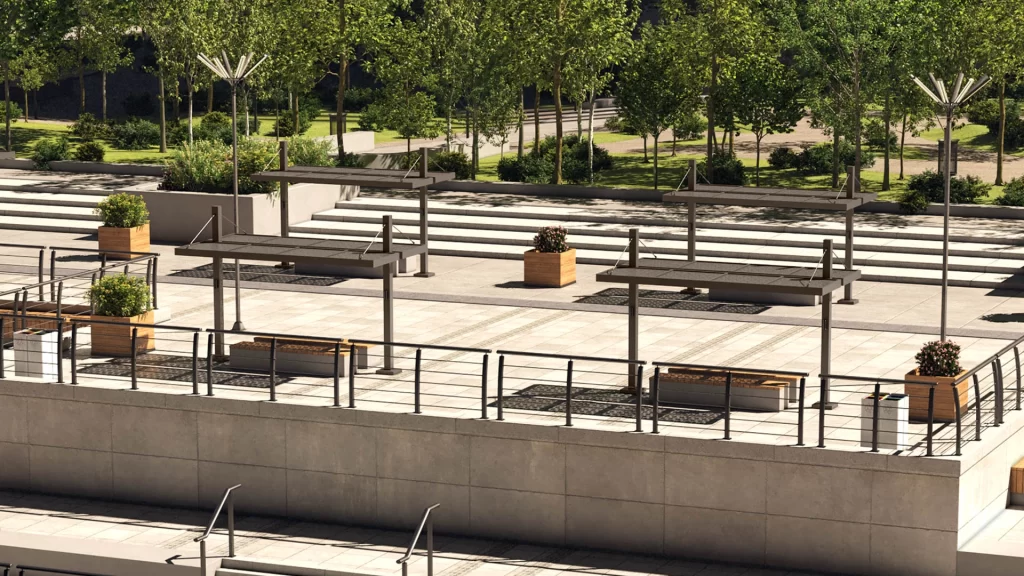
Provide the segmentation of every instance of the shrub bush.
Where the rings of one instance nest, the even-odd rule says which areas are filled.
[[[944,377],[952,377],[962,373],[963,369],[959,362],[961,347],[948,339],[947,341],[934,341],[926,343],[915,356],[918,366],[919,374],[923,376]]]
[[[105,155],[105,149],[99,143],[92,141],[87,141],[78,145],[75,150],[73,156],[75,160],[85,162],[103,162]]]
[[[254,173],[271,169],[279,161],[276,143],[272,140],[249,137],[242,137],[239,141],[238,152],[239,174],[239,194],[246,194],[275,193],[278,189],[277,183],[271,182],[256,182],[249,177]],[[228,174],[227,180],[230,184],[232,175]]]
[[[586,138],[581,139],[579,135],[574,134],[563,137],[563,148],[562,177],[565,182],[576,184],[589,182],[590,177],[588,159],[588,147]],[[556,144],[556,136],[549,136],[541,140],[538,149],[540,156],[547,160],[551,167],[548,178],[544,183],[554,183],[554,163]],[[595,145],[593,155],[593,167],[595,173],[611,168],[613,164],[612,158],[606,149]]]
[[[146,120],[132,118],[121,124],[114,125],[111,129],[112,143],[116,148],[124,150],[141,150],[160,144],[160,130],[158,125]]]
[[[831,142],[822,142],[809,147],[803,148],[796,167],[804,174],[813,175],[831,174],[833,155]],[[841,138],[839,148],[839,159],[840,171],[842,172],[845,166],[854,166],[856,154],[855,146],[846,140]],[[870,168],[875,162],[875,156],[863,147],[862,150],[861,165],[862,169]]]
[[[108,137],[109,133],[109,128],[107,124],[88,112],[83,112],[79,116],[75,123],[71,125],[69,132],[86,143],[94,140]]]
[[[954,204],[974,204],[982,197],[987,196],[991,186],[983,182],[977,176],[968,176],[964,177],[956,176],[951,179],[950,186],[950,202]],[[944,179],[943,175],[927,169],[924,173],[912,176],[908,183],[908,190],[923,194],[927,201],[933,203],[944,203]]]
[[[355,153],[347,152],[339,155],[335,164],[339,167],[362,168],[364,165],[361,155]]]
[[[568,251],[569,247],[567,243],[567,230],[561,226],[548,226],[540,229],[533,239],[533,244],[536,251],[544,253],[560,253]]]
[[[363,110],[375,99],[375,93],[373,89],[368,87],[350,87],[345,90],[344,105],[346,112],[358,112]]]
[[[95,211],[101,218],[105,226],[120,228],[134,228],[144,225],[149,219],[149,211],[142,196],[125,193],[109,195],[97,205]]]
[[[206,126],[209,128],[224,127],[231,128],[231,119],[229,115],[219,111],[213,111],[204,115],[201,119],[199,123],[200,126]]]
[[[429,160],[429,167],[431,171],[452,172],[456,174],[456,179],[463,180],[471,178],[472,174],[472,168],[470,160],[466,154],[462,152],[452,151],[442,151],[431,154]]]
[[[772,150],[768,158],[768,165],[775,169],[784,169],[795,168],[799,166],[799,155],[788,147],[779,147]]]
[[[1024,148],[1024,120],[1016,117],[1008,117],[1004,137],[1004,145],[1007,150],[1014,150]]]
[[[696,114],[687,114],[682,117],[673,128],[673,136],[675,140],[694,140],[700,138],[703,134],[707,132],[707,120]]]
[[[918,191],[907,190],[901,194],[898,201],[902,212],[908,214],[919,214],[925,212],[929,204],[927,197],[922,193]]]
[[[626,133],[630,133],[625,121],[620,116],[614,116],[606,119],[604,125],[607,130],[613,132]]]
[[[230,148],[220,142],[196,141],[191,145],[185,144],[179,148],[172,150],[165,164],[164,178],[161,187],[168,190],[177,190],[197,192],[222,192],[231,187]]]
[[[553,162],[545,156],[534,154],[525,154],[521,159],[515,156],[506,156],[499,161],[497,168],[499,179],[503,181],[532,183],[537,184],[545,184],[550,182],[554,171]]]
[[[292,165],[303,166],[334,166],[336,163],[331,156],[332,144],[330,141],[306,137],[293,137],[288,144],[288,154],[289,160]]]
[[[279,133],[282,137],[305,134],[312,125],[313,120],[321,113],[321,105],[319,99],[312,97],[300,98],[299,113],[299,125],[297,133],[293,125],[293,115],[291,111],[282,111],[280,117],[276,123],[273,134]]]
[[[998,99],[991,99],[983,99],[972,102],[966,109],[966,115],[969,122],[986,126],[991,130],[998,127],[999,119],[999,104]],[[1015,104],[1014,100],[1007,99],[1006,102],[1008,117]]]
[[[743,185],[747,183],[747,176],[745,173],[745,169],[741,161],[733,155],[718,153],[713,156],[713,180],[714,184],[730,185]],[[697,168],[700,173],[707,175],[707,158],[699,162]]]
[[[864,142],[869,146],[876,149],[884,150],[886,138],[885,124],[880,118],[867,118],[863,125],[863,132]],[[897,137],[894,130],[890,130],[888,136],[890,149],[897,147]]]
[[[116,317],[133,317],[144,313],[150,309],[150,291],[144,279],[140,277],[121,274],[117,275],[106,276],[98,280],[90,289],[90,300],[94,315]]]
[[[1007,183],[1003,191],[1003,196],[997,199],[996,203],[1003,206],[1024,206],[1024,177],[1018,177]]]
[[[16,122],[23,117],[23,112],[19,105],[15,101],[10,101],[11,111],[11,121],[12,123]],[[0,123],[6,122],[6,105],[2,102],[0,102]]]
[[[65,135],[58,138],[41,139],[33,147],[32,160],[34,161],[36,168],[46,170],[50,169],[50,162],[67,160],[71,159],[70,141]]]

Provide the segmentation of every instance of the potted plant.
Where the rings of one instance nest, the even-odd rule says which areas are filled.
[[[120,193],[109,196],[97,205],[95,212],[101,216],[103,224],[98,230],[99,249],[109,258],[128,259],[140,256],[150,250],[149,213],[143,197],[132,194]]]
[[[910,420],[927,421],[929,390],[932,384],[936,385],[934,400],[934,420],[938,422],[948,422],[955,421],[957,412],[952,384],[966,372],[959,363],[960,346],[950,341],[933,341],[925,344],[915,357],[918,367],[906,374],[905,392],[910,398]],[[969,380],[965,379],[956,386],[955,396],[963,415],[968,403]]]
[[[543,227],[533,239],[534,249],[526,252],[524,256],[524,281],[526,285],[549,287],[562,287],[576,282],[576,250],[568,246],[566,239],[567,231],[561,226]]]
[[[153,312],[150,306],[150,292],[149,287],[142,278],[121,274],[108,276],[97,281],[90,289],[90,300],[92,308],[92,317],[97,323],[91,323],[92,345],[92,354],[104,356],[132,356],[132,324],[153,324]],[[137,327],[136,351],[146,351],[155,349],[154,331],[153,327]]]

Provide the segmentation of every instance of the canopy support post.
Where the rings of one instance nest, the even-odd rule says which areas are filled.
[[[289,237],[290,216],[289,211],[289,183],[283,180],[280,184],[280,235],[283,239]],[[279,168],[282,172],[287,171],[288,165],[288,152],[287,148],[288,144],[288,140],[281,140],[279,143]],[[290,262],[283,261],[277,266],[281,268],[286,268],[290,267]]]
[[[845,222],[846,226],[845,233],[844,265],[846,270],[853,270],[854,234],[854,208],[847,208],[845,216]],[[860,192],[860,187],[859,174],[856,168],[852,166],[847,168],[848,174],[848,183],[846,195],[847,199],[853,199],[855,194]],[[844,285],[844,296],[836,302],[839,304],[848,305],[858,304],[858,300],[853,297],[853,282]]]
[[[215,356],[220,359],[225,358],[224,349],[224,311],[223,258],[215,257],[212,259],[214,324],[215,331]],[[223,226],[221,215],[221,206],[215,204],[212,208],[212,242],[221,242]]]
[[[831,340],[832,318],[832,294],[827,289],[821,297],[822,312],[821,329],[821,353],[820,368],[821,380],[820,384],[822,388],[821,400],[812,407],[820,409],[823,401],[827,410],[835,409],[838,405],[830,400],[830,384],[828,375],[831,371]],[[826,280],[832,280],[833,264],[832,258],[833,246],[833,239],[826,239],[823,243],[823,271],[822,278]]]
[[[628,359],[635,361],[639,358],[638,348],[639,322],[639,286],[636,282],[628,284]],[[629,230],[629,267],[636,269],[639,264],[639,229],[634,228]],[[642,393],[642,382],[638,382],[634,365],[630,364],[627,368],[628,374],[628,388],[630,392]]]
[[[385,375],[397,375],[402,371],[394,367],[393,354],[394,330],[393,295],[393,285],[396,263],[384,264],[382,269],[383,285],[384,329],[384,366],[376,372]],[[393,217],[386,214],[383,218],[383,253],[389,253],[393,252]]]
[[[419,271],[413,276],[426,278],[436,275],[429,271],[429,249],[428,244],[429,226],[428,187],[424,186],[419,189],[419,209],[420,243],[425,248],[424,252],[420,254],[420,260]],[[428,172],[429,148],[422,146],[421,151],[420,167],[419,174],[421,178],[426,178]]]

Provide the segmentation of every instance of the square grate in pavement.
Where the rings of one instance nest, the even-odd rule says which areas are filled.
[[[137,355],[136,368],[137,377],[141,379],[156,380],[180,383],[192,383],[192,365],[190,356],[180,356],[152,353]],[[270,388],[269,376],[232,371],[228,363],[215,362],[213,368],[213,383],[217,385],[253,388]],[[131,360],[127,358],[116,358],[103,363],[79,365],[78,372],[84,374],[131,378]],[[203,385],[207,384],[206,363],[205,358],[200,358],[198,363],[197,380]],[[278,385],[289,383],[293,379],[278,375],[275,380]]]
[[[344,282],[345,278],[325,276],[315,276],[299,275],[295,273],[293,268],[284,269],[270,266],[242,264],[241,269],[241,280],[248,282],[261,282],[283,284],[318,286],[331,286]],[[177,271],[170,274],[170,276],[211,279],[213,275],[212,270],[212,264],[207,264],[195,268]],[[234,265],[226,263],[222,266],[225,279],[234,279]]]
[[[653,290],[639,290],[639,306],[649,308],[672,309],[695,311],[718,312],[741,314],[759,314],[769,309],[769,306],[709,301],[706,293],[697,295],[684,294],[680,292]],[[608,288],[595,294],[577,299],[576,303],[626,306],[628,302],[628,290],[621,288]]]
[[[602,389],[574,386],[572,394],[572,414],[630,419],[636,416],[635,395],[612,389]],[[565,403],[566,387],[555,385],[533,385],[514,394],[502,397],[504,409],[511,409],[565,414]],[[687,424],[704,425],[711,425],[724,418],[724,411],[690,408],[658,406],[659,421]],[[642,400],[641,417],[646,420],[652,420],[654,412],[649,396],[645,395]],[[496,401],[489,406],[497,406]]]

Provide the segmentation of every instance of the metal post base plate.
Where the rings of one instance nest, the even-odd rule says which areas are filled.
[[[402,369],[392,368],[389,369],[383,368],[376,370],[376,374],[387,375],[396,375],[402,373]]]
[[[824,405],[826,410],[833,410],[838,408],[839,404],[835,402],[828,402]],[[814,409],[819,409],[820,411],[821,406],[821,402],[815,402],[811,407]]]
[[[437,274],[430,272],[418,272],[413,274],[414,277],[426,278],[433,277]]]
[[[837,304],[848,305],[854,305],[858,303],[859,303],[859,299],[851,298],[852,299],[843,298],[836,301]]]
[[[288,269],[292,268],[292,264],[287,262],[282,262],[280,263],[279,263],[274,266],[275,268],[284,269]]]
[[[239,320],[234,323],[232,327],[232,331],[236,331],[241,332],[246,330],[244,324]]]
[[[703,293],[703,290],[696,288],[685,288],[679,293],[690,295],[699,295]]]

